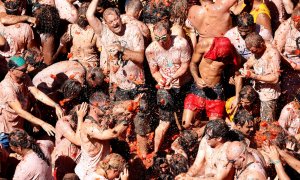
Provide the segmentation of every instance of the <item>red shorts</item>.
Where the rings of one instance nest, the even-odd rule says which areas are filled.
[[[184,109],[187,109],[198,112],[205,109],[208,117],[223,117],[225,106],[225,101],[219,100],[209,100],[205,98],[201,97],[191,93],[187,95],[184,101]]]

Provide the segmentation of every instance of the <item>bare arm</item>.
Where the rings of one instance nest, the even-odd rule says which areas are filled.
[[[279,125],[284,129],[287,130],[287,124],[288,120],[293,112],[289,112],[292,110],[289,110],[285,107],[284,107],[281,112],[280,116],[278,120]]]
[[[196,46],[196,48],[192,56],[191,62],[190,63],[190,67],[189,65],[191,73],[195,81],[198,79],[200,79],[198,65],[200,62],[203,56],[204,52],[204,50],[202,44],[198,43]]]
[[[28,16],[24,15],[20,16],[14,15],[9,15],[5,13],[0,13],[0,22],[4,25],[11,25],[23,22],[27,22],[31,23],[35,22],[35,18],[33,17]]]
[[[126,125],[123,123],[122,123],[112,128],[114,129],[109,129],[105,130],[101,129],[98,125],[94,124],[90,125],[92,126],[87,127],[87,133],[90,137],[101,140],[109,140],[115,138],[117,138],[123,131],[127,129],[127,125]]]
[[[230,8],[237,3],[238,3],[238,0],[216,0],[215,2],[216,4],[220,4],[221,6],[222,7],[227,10],[229,10],[229,8]]]
[[[55,46],[54,44],[55,40],[54,36],[50,35],[52,36],[47,37],[45,40],[45,42],[42,42],[42,49],[44,57],[44,62],[46,65],[50,65],[54,63],[54,59],[53,58]]]
[[[133,51],[126,48],[125,47],[123,51],[122,49],[123,53],[123,56],[122,56],[124,60],[129,60],[136,64],[140,66],[143,64],[144,58],[144,50],[138,51]]]
[[[63,117],[63,111],[60,106],[51,99],[45,94],[34,86],[32,86],[28,87],[29,90],[33,95],[36,99],[42,102],[47,105],[52,107],[56,109],[56,113],[58,117],[59,118]]]
[[[278,27],[278,28],[275,32],[273,44],[280,53],[282,52],[284,47],[286,43],[286,38],[289,31],[289,20],[288,20],[284,22]]]
[[[294,7],[293,2],[290,0],[283,0],[283,4],[285,9],[288,14],[292,14]]]
[[[206,149],[203,141],[205,141],[204,138],[201,141],[196,158],[193,164],[189,169],[187,173],[187,175],[188,175],[192,177],[193,177],[199,174],[200,170],[204,167],[205,163],[205,149]]]
[[[10,101],[12,102],[8,102],[8,104],[19,116],[36,125],[38,125],[42,127],[48,134],[49,135],[54,135],[55,131],[55,128],[49,124],[38,118],[34,116],[30,113],[24,110],[21,105],[19,101]]]
[[[299,173],[300,173],[300,161],[295,158],[289,154],[285,151],[283,150],[279,150],[280,155],[283,157],[287,164],[288,164],[295,170]]]
[[[98,0],[92,0],[88,8],[86,13],[86,17],[90,25],[94,30],[96,34],[101,34],[103,26],[102,22],[95,16],[95,14],[98,2],[100,1]],[[101,1],[103,0],[99,0]]]
[[[266,14],[262,13],[258,15],[256,23],[260,25],[262,25],[271,32],[272,32],[271,21],[270,17]]]

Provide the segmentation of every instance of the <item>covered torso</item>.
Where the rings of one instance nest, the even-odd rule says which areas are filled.
[[[115,83],[119,88],[127,90],[135,88],[137,84],[144,84],[145,80],[143,67],[138,65],[129,60],[121,60],[122,62],[118,61],[118,59],[109,55],[109,51],[108,47],[117,43],[121,44],[123,46],[127,49],[134,51],[144,51],[144,42],[143,37],[139,30],[136,26],[130,24],[126,24],[126,28],[125,32],[123,36],[119,36],[110,31],[104,24],[103,29],[101,36],[102,49],[101,53],[100,62],[100,67],[105,71],[111,68],[110,77],[111,83]]]
[[[10,72],[9,71],[3,80],[0,84],[0,132],[2,132],[9,133],[16,128],[20,128],[23,129],[23,124],[24,120],[8,105],[8,101],[9,102],[19,101],[23,110],[28,110],[30,106],[30,99],[31,95],[28,89],[29,86],[32,86],[32,82],[27,74],[23,83],[24,84],[18,84],[14,82],[10,74]]]

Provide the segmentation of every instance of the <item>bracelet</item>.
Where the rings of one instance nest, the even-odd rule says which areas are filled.
[[[275,165],[282,163],[281,162],[280,160],[279,160],[275,160],[270,162]]]
[[[64,44],[60,42],[59,46],[64,46]]]

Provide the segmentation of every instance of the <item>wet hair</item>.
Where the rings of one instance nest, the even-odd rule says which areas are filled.
[[[143,9],[143,6],[141,1],[139,0],[127,0],[125,6],[126,11],[134,12],[138,12]]]
[[[248,34],[245,40],[247,47],[261,47],[261,45],[265,42],[263,38],[256,32],[251,32],[253,33]]]
[[[90,3],[86,2],[85,2],[79,7],[78,12],[78,18],[76,24],[77,22],[78,26],[84,29],[89,25],[89,24],[86,17],[86,12]]]
[[[237,141],[243,141],[245,140],[245,136],[241,131],[234,129],[232,130],[230,130],[228,134],[228,141],[232,141],[230,142]]]
[[[60,89],[60,92],[62,92],[64,96],[64,98],[71,98],[78,97],[82,91],[83,88],[80,82],[76,80],[70,79],[69,79],[65,81],[62,85]]]
[[[237,26],[240,27],[246,27],[253,26],[255,25],[253,16],[250,14],[246,12],[244,12],[242,13],[237,16]]]
[[[105,9],[103,13],[103,15],[104,21],[108,15],[115,15],[120,16],[120,12],[119,9],[110,7],[110,8]]]
[[[95,80],[99,80],[100,82],[98,83],[101,83],[97,85],[99,86],[100,85],[102,84],[104,80],[104,76],[103,71],[98,67],[94,67],[96,68],[93,68],[87,72],[88,74],[89,76],[90,74],[90,80],[95,81]]]
[[[60,17],[57,8],[49,5],[41,5],[39,12],[36,16],[37,20],[37,23],[36,28],[38,33],[41,34],[46,34],[57,35],[59,27],[60,27]]]
[[[221,137],[221,138],[226,140],[228,135],[229,129],[228,125],[227,125],[223,119],[217,119],[215,120],[211,120],[207,123],[205,128],[204,131],[205,132],[204,135],[208,132],[206,131],[211,131],[212,133],[212,137],[217,138]]]
[[[171,32],[171,25],[169,20],[162,20],[158,22],[154,25],[153,30],[153,31],[157,30],[161,30],[160,31],[164,29],[166,30],[169,35]]]
[[[115,153],[110,153],[112,154],[107,155],[103,160],[99,162],[98,166],[104,170],[106,171],[110,169],[114,169],[120,171],[118,172],[122,172],[123,170],[126,166],[126,162],[124,158],[120,155]]]
[[[170,172],[169,164],[167,159],[164,157],[156,156],[155,158],[154,156],[154,161],[152,167],[153,173],[157,176],[159,176],[161,177],[157,179],[169,178],[171,177]],[[163,170],[162,168],[164,168],[164,172]],[[164,165],[164,167],[161,166]]]
[[[22,148],[31,149],[36,153],[38,157],[46,162],[48,166],[50,166],[50,162],[49,159],[47,159],[45,155],[42,151],[40,147],[36,144],[35,140],[27,134],[27,132],[21,129],[15,129],[17,130],[13,130],[9,135],[9,140],[10,146],[20,147]]]
[[[7,14],[12,15],[16,15],[18,14],[18,10],[21,5],[21,4],[20,0],[16,0],[12,1],[5,1],[4,3],[5,9]]]
[[[237,111],[235,115],[233,120],[235,124],[235,125],[244,126],[246,122],[254,122],[254,118],[248,111],[244,109],[241,109]]]
[[[89,103],[92,104],[94,102],[104,102],[109,101],[109,96],[104,93],[105,92],[98,91],[96,92],[94,92],[89,98]]]
[[[170,20],[172,23],[177,22],[181,25],[184,25],[185,21],[187,18],[187,12],[188,4],[187,0],[176,0],[172,2],[170,12]]]
[[[246,99],[250,101],[252,103],[256,101],[258,97],[257,92],[249,85],[245,85],[247,86],[243,86],[239,94],[240,94],[240,99]]]
[[[178,139],[178,142],[180,146],[182,146],[185,151],[187,151],[192,148],[197,144],[198,137],[197,133],[191,130],[184,130],[183,132]]]
[[[188,163],[188,159],[181,154],[173,154],[169,162],[170,170],[173,176],[174,177],[175,177],[180,174],[183,173],[187,172],[189,167]]]

